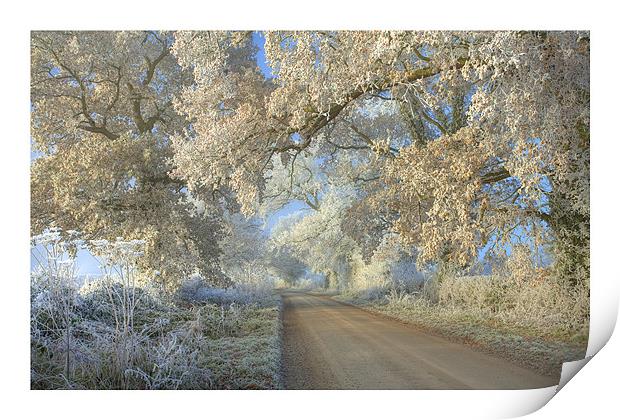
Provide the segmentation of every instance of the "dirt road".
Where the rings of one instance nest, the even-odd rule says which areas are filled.
[[[558,384],[559,377],[547,377],[457,343],[425,333],[407,325],[343,304],[324,296],[317,296],[299,292],[287,291],[282,293],[284,305],[283,323],[284,327],[284,384],[287,389],[512,389],[539,388]]]

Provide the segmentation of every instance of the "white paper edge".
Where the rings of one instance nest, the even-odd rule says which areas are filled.
[[[360,394],[350,394],[341,391],[335,394],[262,392],[242,394],[228,391],[163,393],[136,392],[126,393],[90,392],[76,394],[72,392],[28,392],[27,376],[21,381],[13,382],[3,381],[2,388],[7,399],[5,410],[18,409],[22,416],[28,417],[27,413],[39,413],[47,418],[66,418],[66,409],[61,413],[55,412],[59,404],[66,404],[74,414],[81,408],[92,418],[109,418],[109,413],[118,410],[120,414],[145,416],[150,410],[155,418],[174,417],[199,413],[223,413],[223,403],[233,402],[226,408],[230,415],[238,412],[243,406],[248,407],[253,403],[252,411],[258,415],[265,403],[291,405],[299,402],[311,409],[321,404],[323,398],[334,403],[330,408],[372,396],[374,405],[382,405],[381,414],[394,414],[393,410],[383,404],[388,397],[376,400],[378,393],[367,394],[363,391],[353,391]],[[9,43],[10,52],[6,55],[15,58],[21,69],[26,71],[10,75],[12,82],[7,85],[7,97],[20,98],[27,85],[28,55],[19,48],[28,43],[28,36],[22,29],[28,15],[28,28],[69,27],[91,29],[129,29],[139,27],[171,27],[193,29],[205,27],[216,30],[212,20],[210,25],[204,21],[204,16],[215,15],[221,21],[220,13],[211,9],[217,5],[205,5],[211,8],[208,12],[189,12],[183,7],[173,7],[166,11],[165,18],[140,18],[145,12],[138,3],[133,5],[126,3],[108,7],[110,11],[101,10],[105,18],[98,15],[85,24],[83,10],[76,8],[59,8],[57,3],[43,3],[37,6],[38,14],[32,14],[32,5],[22,3],[14,5],[25,10],[21,20],[11,17],[9,27],[19,26],[18,34],[12,33],[11,40],[20,39],[16,48]],[[526,414],[543,406],[554,396],[556,387],[535,390],[515,391],[421,391],[386,394],[412,400],[421,407],[421,413],[410,411],[411,417],[428,418],[424,413],[439,412],[461,413],[456,418],[481,418],[481,412],[501,417]],[[613,14],[590,8],[583,8],[575,1],[562,2],[561,8],[556,4],[538,3],[535,7],[536,13],[532,14],[533,7],[522,6],[513,10],[508,14],[499,10],[503,18],[495,21],[494,25],[498,27],[522,27],[525,21],[532,27],[543,26],[570,28],[580,27],[597,28],[592,34],[592,56],[602,57],[601,51],[612,46],[615,37],[611,36],[617,25],[611,21]],[[590,358],[600,351],[610,338],[616,323],[618,307],[617,279],[609,276],[615,271],[609,267],[617,259],[616,246],[610,246],[609,251],[599,248],[592,255],[592,278],[598,280],[591,294],[591,325],[586,355]],[[21,326],[21,324],[6,323],[6,329],[23,339],[17,341],[12,360],[19,360],[8,364],[5,378],[22,378],[23,367],[28,366],[27,335],[12,325]],[[472,5],[462,4],[465,9],[451,17],[442,15],[434,21],[425,24],[437,29],[444,25],[446,29],[463,26],[462,16],[468,16],[467,24],[489,28],[489,22],[482,13],[470,14]],[[231,23],[219,23],[223,30],[232,27],[256,27],[256,13],[252,12],[237,15]],[[592,208],[593,238],[597,219],[603,223],[615,220],[612,213],[617,210],[611,206],[606,211],[600,202]],[[600,148],[592,147],[593,157],[598,149],[597,165],[592,166],[592,181],[600,168],[613,167],[617,155],[611,152],[602,157]],[[600,119],[592,126],[593,138],[604,141],[610,134],[604,132],[605,125],[609,128],[614,118]],[[11,127],[10,137],[21,138],[20,127],[29,125],[28,114],[24,107],[16,119],[22,123]],[[391,22],[400,16],[410,19],[409,13],[379,14],[373,19],[368,19],[364,27],[377,26],[377,20],[389,18]],[[595,91],[601,92],[607,89],[602,87],[604,66],[592,66],[593,81],[598,81],[598,87],[594,86]],[[576,362],[567,362],[568,366],[562,370],[563,386],[578,371]],[[19,223],[10,223],[12,237],[20,237],[20,229],[27,230],[27,216],[22,216]],[[321,13],[321,23],[333,16],[331,24],[340,27],[348,25],[338,18],[338,13]],[[598,117],[603,114],[611,116],[612,108],[601,107],[601,100],[593,98],[593,111],[598,100]],[[16,185],[13,189],[9,183],[8,187],[11,192],[18,192],[20,197],[27,195],[27,183]],[[12,173],[21,172],[20,162],[11,156],[7,161],[7,168],[17,168]],[[28,252],[20,252],[20,260],[23,264],[14,265],[27,268]],[[300,27],[299,18],[291,23],[291,17],[303,15],[294,14],[287,17],[288,26]],[[598,254],[599,261],[608,258],[602,265],[607,267],[606,273],[594,260]],[[271,23],[263,17],[262,26],[284,26]],[[410,23],[396,19],[402,27],[409,27]],[[616,245],[615,240],[608,240],[606,245]],[[21,206],[11,216],[20,215]],[[22,274],[26,269],[11,269]],[[20,296],[28,296],[22,287]],[[377,414],[373,409],[368,409],[368,414]],[[575,11],[572,15],[558,11]],[[593,192],[599,184],[593,181]],[[607,217],[600,218],[601,213],[608,213]],[[269,417],[278,418],[277,411]],[[305,23],[312,27],[321,25]],[[371,404],[361,404],[365,409]],[[425,22],[433,15],[425,16]],[[24,146],[24,157],[28,147]],[[308,18],[304,12],[302,19]],[[607,186],[615,185],[608,181]],[[126,11],[120,15],[118,10]],[[7,249],[13,245],[7,243]],[[11,304],[17,299],[10,299]]]

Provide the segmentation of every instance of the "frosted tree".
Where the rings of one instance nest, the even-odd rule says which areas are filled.
[[[150,32],[34,32],[32,40],[32,132],[35,148],[44,155],[33,163],[33,227],[39,230],[53,222],[65,228],[76,228],[92,236],[145,237],[148,266],[179,272],[194,260],[206,265],[217,261],[217,238],[220,233],[219,203],[226,203],[231,211],[265,215],[292,200],[300,200],[320,214],[327,191],[340,188],[355,188],[357,198],[343,210],[339,230],[356,244],[367,262],[386,234],[395,232],[405,248],[419,247],[419,262],[447,261],[464,267],[474,261],[480,248],[490,242],[507,243],[525,229],[539,243],[553,243],[557,277],[572,285],[585,284],[589,276],[589,33],[573,32],[459,32],[345,31],[265,32],[264,52],[274,77],[265,77],[256,64],[257,47],[250,32],[182,32],[173,34]],[[205,204],[202,213],[192,207],[195,199]]]
[[[316,162],[316,154],[311,150],[300,153],[296,158],[294,162],[286,163],[277,158],[272,160],[270,167],[265,173],[265,185],[259,210],[260,215],[266,215],[282,208],[294,200],[302,201],[310,209],[318,210],[320,206],[320,195],[331,180],[323,167]]]
[[[234,286],[241,287],[252,287],[266,281],[268,276],[266,263],[266,236],[263,231],[260,220],[246,218],[238,213],[232,214],[226,213],[224,220],[224,228],[225,236],[221,241],[222,253],[220,257],[220,265],[224,273]]]
[[[253,44],[248,33],[181,33],[173,49],[181,64],[195,74],[197,85],[185,90],[175,106],[197,121],[190,132],[174,138],[176,173],[189,180],[189,186],[234,189],[244,212],[251,213],[263,196],[266,174],[274,165],[274,157],[291,166],[302,152],[313,150],[316,158],[325,159],[330,148],[339,150],[366,147],[386,161],[377,165],[377,183],[362,214],[374,207],[377,217],[396,230],[404,243],[421,247],[420,261],[450,261],[463,266],[476,258],[476,250],[490,241],[507,241],[514,229],[527,228],[553,240],[559,277],[575,285],[589,278],[589,36],[585,32],[320,32],[266,32],[265,54],[275,78],[266,80],[255,66]],[[351,123],[352,117],[372,99],[394,102],[399,110],[372,130]],[[345,130],[356,133],[355,144],[342,134]]]
[[[282,280],[288,285],[293,286],[307,274],[307,267],[302,261],[294,256],[294,252],[291,246],[287,245],[280,245],[274,246],[271,243],[264,263],[265,264],[270,274],[277,278]]]
[[[173,40],[172,34],[160,32],[32,32],[31,103],[33,149],[40,153],[31,166],[32,230],[38,232],[51,225],[81,231],[87,239],[124,237],[146,240],[143,268],[147,276],[159,272],[164,279],[173,280],[197,268],[213,278],[218,254],[219,219],[217,206],[209,204],[198,209],[188,195],[183,180],[170,178],[172,152],[169,136],[182,130],[188,122],[172,108],[173,99],[191,79],[191,74],[183,71],[170,51]]]

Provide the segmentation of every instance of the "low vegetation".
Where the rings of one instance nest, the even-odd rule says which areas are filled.
[[[33,273],[31,279],[31,388],[36,389],[269,389],[280,387],[280,337],[279,298],[268,289],[248,291],[230,289],[225,292],[209,289],[195,277],[176,294],[167,294],[153,286],[133,284],[135,273],[129,263],[130,242],[114,244],[119,259],[115,261],[115,275],[104,276],[78,287],[73,259],[62,259],[67,253],[64,243],[57,237],[48,242],[46,250],[48,264]]]

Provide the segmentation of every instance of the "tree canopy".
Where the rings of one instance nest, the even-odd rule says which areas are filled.
[[[477,260],[481,249],[509,243],[525,231],[533,247],[551,244],[559,277],[574,285],[589,279],[589,33],[585,32],[281,31],[267,31],[262,46],[251,32],[217,31],[203,32],[185,31],[173,33],[147,32],[45,32],[32,35],[32,135],[35,148],[44,154],[32,164],[32,214],[34,230],[52,223],[78,229],[94,237],[117,235],[147,239],[150,268],[182,273],[190,267],[217,273],[219,248],[226,231],[225,211],[265,217],[295,199],[310,208],[308,215],[284,222],[272,237],[283,247],[294,247],[294,257],[327,272],[356,255],[368,262],[387,243],[397,244],[421,263],[449,262],[464,268]],[[261,47],[271,74],[266,76],[256,61]],[[307,236],[312,246],[292,246]]]

